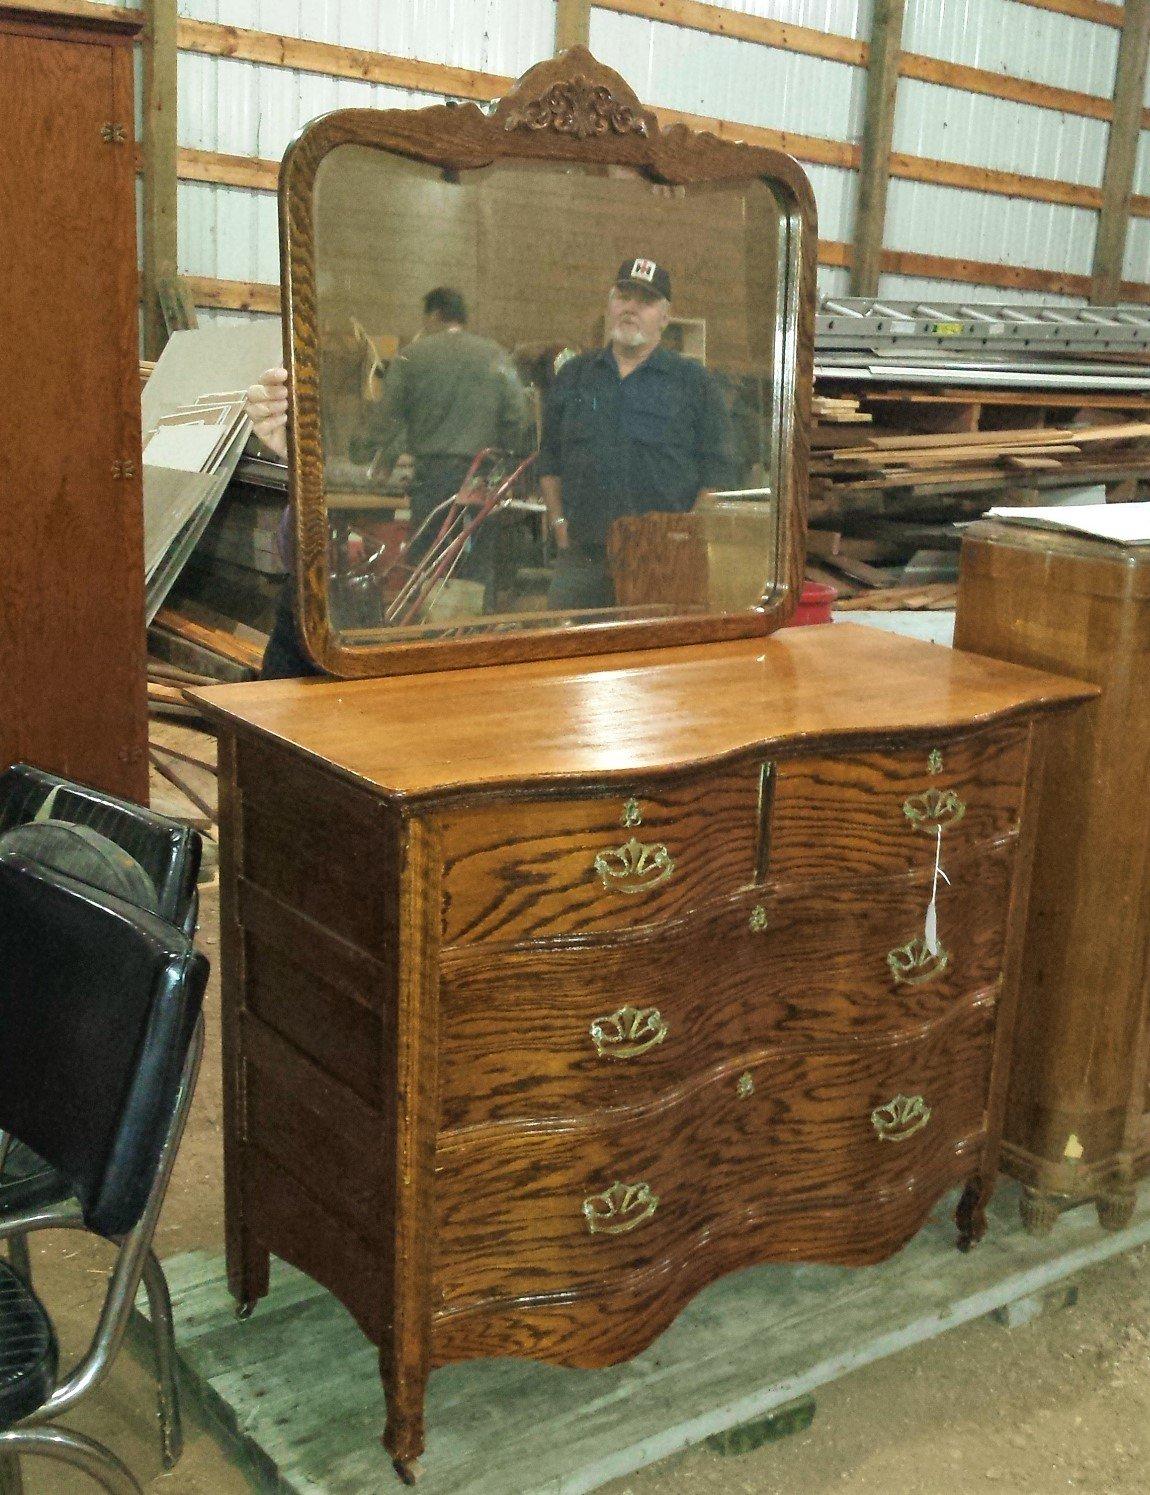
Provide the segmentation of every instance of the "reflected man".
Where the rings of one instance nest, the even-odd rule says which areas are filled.
[[[400,453],[409,453],[415,463],[410,490],[411,532],[413,536],[434,509],[459,489],[477,452],[489,446],[522,453],[534,444],[529,402],[505,351],[495,342],[466,330],[467,309],[462,295],[451,287],[438,287],[425,295],[420,335],[390,363],[380,403],[366,406],[354,447],[380,453],[376,464],[387,472]],[[247,393],[247,410],[257,436],[283,459],[287,458],[288,376],[284,369],[268,370]],[[319,673],[305,653],[294,616],[294,578],[289,578],[280,600],[260,677],[279,678]],[[479,578],[490,568],[490,544],[481,531],[459,574]],[[433,525],[408,557],[415,561],[433,536]]]
[[[616,599],[607,561],[609,525],[622,515],[689,511],[702,494],[734,485],[734,445],[730,418],[717,384],[701,364],[660,346],[672,309],[669,271],[651,259],[635,258],[622,263],[608,295],[606,318],[607,343],[602,349],[568,359],[554,379],[544,410],[539,473],[558,554],[547,605],[554,609],[610,607]]]
[[[412,534],[438,505],[458,491],[477,453],[490,446],[521,455],[534,446],[527,396],[506,353],[496,342],[467,330],[467,309],[461,293],[443,286],[425,295],[422,333],[390,364],[379,404],[366,407],[358,445],[381,450],[380,470],[388,471],[401,452],[411,453],[415,464],[410,494]]]

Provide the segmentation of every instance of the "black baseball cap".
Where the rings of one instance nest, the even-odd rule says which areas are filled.
[[[615,285],[620,286],[634,285],[654,292],[667,300],[671,300],[671,281],[668,271],[651,259],[641,258],[626,259],[620,267],[615,278]]]

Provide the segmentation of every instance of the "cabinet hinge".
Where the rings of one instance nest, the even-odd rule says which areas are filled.
[[[130,479],[135,477],[137,469],[133,460],[116,460],[112,462],[111,470],[113,478],[120,479]]]
[[[126,126],[119,123],[110,122],[103,125],[100,132],[103,142],[111,144],[126,144],[127,137]]]

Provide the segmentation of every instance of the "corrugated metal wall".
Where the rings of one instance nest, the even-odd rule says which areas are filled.
[[[592,9],[591,50],[625,75],[646,102],[686,112],[855,143],[861,135],[865,74],[860,67],[606,10]],[[181,16],[514,76],[553,50],[555,0],[180,0]],[[900,83],[893,143],[897,152],[1090,186],[1101,184],[1107,137],[1106,122],[904,78]],[[904,50],[1107,98],[1112,94],[1119,35],[1115,28],[1004,0],[907,0]],[[885,244],[892,249],[1086,275],[1090,272],[1097,216],[1092,210],[895,178],[891,179]],[[336,107],[418,105],[433,99],[409,91],[187,52],[179,60],[181,146],[275,159],[306,120]],[[272,194],[195,182],[180,183],[180,269],[186,275],[263,283],[279,279],[275,206]],[[871,0],[728,0],[721,8],[865,40],[871,28]],[[851,241],[857,175],[835,166],[807,164],[818,202],[822,240]],[[1019,300],[1007,290],[885,274],[880,288],[886,297]],[[1127,238],[1126,278],[1150,282],[1150,219],[1134,218]],[[1150,196],[1150,131],[1142,132],[1134,191]],[[845,270],[820,267],[820,290],[841,295],[848,285]]]
[[[619,70],[647,103],[692,113],[853,143],[861,136],[866,77],[861,67],[769,48],[754,42],[710,35],[661,22],[594,9],[591,16],[591,50],[603,61]],[[773,4],[760,0],[737,1],[721,7],[864,40],[870,28],[871,0],[793,0]],[[815,189],[821,239],[842,242],[851,238],[857,177],[853,171],[827,165],[803,163]],[[847,290],[847,272],[823,266],[818,273],[821,292],[840,294]]]

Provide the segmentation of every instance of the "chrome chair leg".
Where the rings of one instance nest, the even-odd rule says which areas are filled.
[[[160,1425],[163,1465],[168,1471],[175,1466],[183,1452],[183,1437],[177,1378],[177,1369],[171,1301],[167,1283],[161,1266],[153,1251],[149,1249],[144,1261],[143,1282],[148,1299],[156,1364],[158,1391],[158,1417]]]
[[[11,1265],[24,1281],[30,1283],[32,1275],[29,1251],[26,1237],[22,1235],[13,1235],[8,1242],[8,1256]]]
[[[24,1495],[24,1488],[18,1456],[12,1454],[0,1454],[0,1495]]]
[[[111,1495],[142,1495],[141,1487],[122,1462],[102,1445],[76,1432],[53,1427],[22,1429],[0,1433],[0,1463],[6,1463],[10,1455],[42,1456],[66,1463],[85,1472]]]

